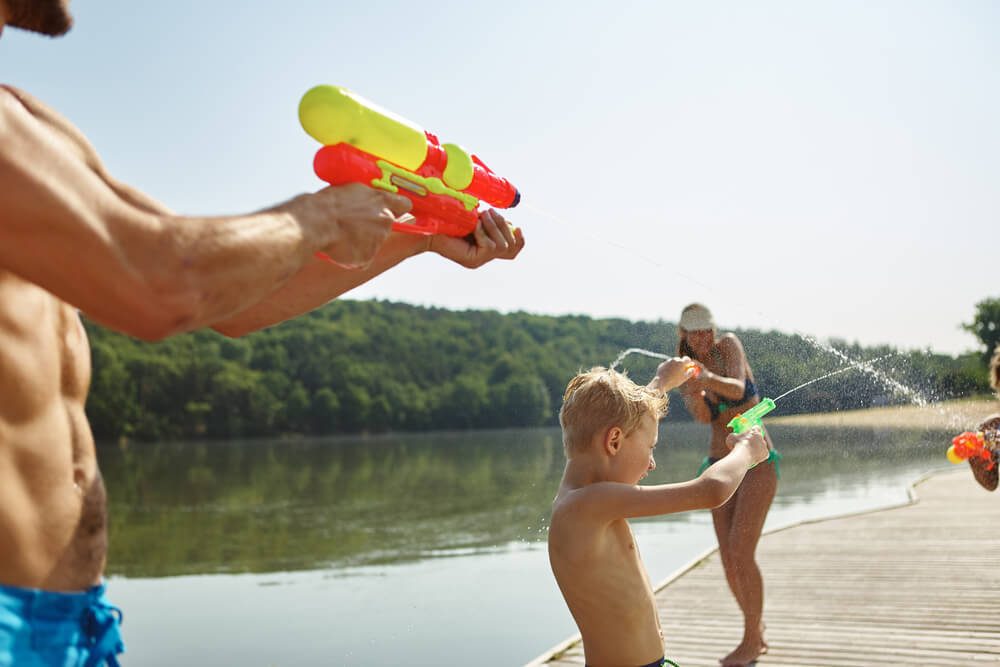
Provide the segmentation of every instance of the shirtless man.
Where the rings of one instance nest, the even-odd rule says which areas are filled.
[[[106,497],[84,408],[91,374],[89,347],[78,313],[119,332],[150,341],[208,326],[233,337],[280,322],[319,306],[418,253],[432,251],[471,269],[497,258],[513,260],[524,246],[524,238],[492,210],[482,214],[472,240],[390,233],[390,225],[408,211],[407,199],[358,185],[323,189],[254,213],[225,217],[184,217],[109,176],[91,145],[69,122],[25,92],[0,85],[0,666],[117,664],[115,654],[123,650],[118,633],[118,611],[104,600],[102,579],[107,549]],[[68,0],[0,0],[0,24],[58,36],[70,28]],[[324,251],[335,263],[315,259],[316,251]]]

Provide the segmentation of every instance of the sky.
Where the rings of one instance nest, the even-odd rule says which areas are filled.
[[[433,255],[415,257],[349,294],[353,298],[376,298],[452,308],[676,321],[683,306],[696,300],[709,305],[721,327],[759,328],[951,354],[978,349],[978,340],[961,329],[982,299],[1000,297],[995,258],[1000,212],[1000,3],[945,0],[697,2],[444,1],[440,2],[146,2],[77,0],[70,5],[77,23],[68,35],[54,40],[7,28],[0,39],[0,80],[25,89],[57,109],[88,136],[113,174],[185,214],[225,214],[256,210],[322,186],[310,168],[317,145],[297,124],[297,104],[303,93],[320,82],[344,86],[449,141],[464,145],[520,188],[523,204],[506,215],[525,233],[527,247],[514,262],[495,262],[472,272]]]

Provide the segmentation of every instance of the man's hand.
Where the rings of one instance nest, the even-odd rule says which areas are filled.
[[[514,259],[526,244],[520,229],[512,229],[503,216],[492,209],[480,212],[479,221],[471,240],[440,235],[430,237],[428,249],[467,268],[477,268],[494,259]]]
[[[730,450],[734,450],[738,447],[745,447],[748,451],[751,462],[750,468],[763,462],[768,458],[770,452],[766,441],[763,437],[760,426],[755,426],[745,432],[740,434],[731,433],[727,436],[726,443]]]
[[[329,239],[321,249],[331,260],[345,268],[364,268],[370,263],[390,233],[392,223],[401,221],[401,217],[410,210],[411,204],[407,198],[363,185],[355,183],[341,186],[329,187],[310,195],[305,195],[294,200],[313,226],[324,225],[328,227],[321,238]]]

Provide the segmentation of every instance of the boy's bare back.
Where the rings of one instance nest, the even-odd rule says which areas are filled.
[[[645,665],[663,655],[663,641],[652,588],[629,525],[624,518],[611,521],[595,520],[595,515],[587,511],[586,504],[599,501],[596,485],[572,490],[563,485],[554,503],[549,532],[549,557],[553,572],[569,608],[585,640],[587,661],[592,665],[626,664]]]

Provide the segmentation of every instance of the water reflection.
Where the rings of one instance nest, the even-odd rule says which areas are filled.
[[[108,574],[147,577],[227,572],[273,572],[397,562],[497,549],[516,541],[543,541],[548,510],[565,462],[558,429],[282,441],[204,442],[101,447],[100,458],[110,496],[111,546]],[[886,429],[830,429],[772,426],[774,440],[785,455],[776,506],[808,504],[841,485],[858,487],[891,473],[906,478],[944,461],[946,434]],[[703,455],[708,436],[704,426],[682,423],[665,426],[657,469],[646,483],[677,481],[692,477]],[[698,514],[685,514],[658,520],[689,521]]]

